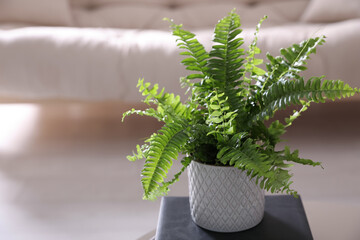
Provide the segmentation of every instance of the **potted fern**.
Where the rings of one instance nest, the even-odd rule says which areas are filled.
[[[182,50],[181,55],[187,56],[181,62],[193,73],[181,79],[182,86],[188,88],[189,98],[182,103],[180,97],[166,92],[157,85],[152,85],[140,78],[137,86],[144,97],[144,102],[150,106],[145,110],[132,109],[124,113],[123,117],[133,114],[151,116],[164,123],[162,128],[147,139],[142,146],[138,146],[132,156],[128,156],[129,160],[145,159],[141,182],[144,190],[144,199],[154,199],[167,193],[168,187],[179,179],[180,174],[189,168],[190,202],[192,218],[200,226],[214,231],[233,232],[251,228],[260,222],[264,213],[264,190],[285,193],[297,196],[297,192],[291,188],[291,177],[290,168],[294,163],[315,166],[321,165],[309,159],[300,158],[297,150],[291,151],[288,146],[281,150],[275,149],[277,143],[281,140],[281,136],[297,117],[309,107],[310,103],[320,103],[328,99],[333,100],[352,96],[360,91],[339,80],[324,80],[324,76],[305,79],[298,74],[306,69],[305,65],[309,55],[316,52],[316,47],[324,43],[324,36],[313,38],[280,50],[281,55],[276,57],[267,53],[266,71],[258,66],[264,61],[255,57],[261,51],[257,46],[257,37],[261,23],[266,17],[261,20],[256,29],[254,40],[246,51],[240,48],[244,40],[238,35],[241,33],[239,16],[233,11],[217,23],[215,29],[212,50],[208,53],[192,33],[183,29],[182,25],[177,25],[169,20],[173,33],[178,39],[178,46]],[[299,105],[299,109],[282,122],[271,119],[277,110],[286,108],[291,105]],[[168,171],[181,152],[184,156],[181,162],[183,167],[171,180],[166,181]]]

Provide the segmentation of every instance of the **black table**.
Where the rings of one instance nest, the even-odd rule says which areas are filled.
[[[245,231],[233,233],[219,233],[210,231],[197,226],[192,220],[190,214],[189,200],[188,197],[163,197],[161,204],[157,232],[155,240],[309,240],[313,239],[311,232],[302,203],[301,198],[296,198],[286,195],[265,196],[265,212],[264,217],[261,223],[255,227]]]

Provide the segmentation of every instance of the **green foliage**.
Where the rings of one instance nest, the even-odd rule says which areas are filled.
[[[290,169],[295,164],[318,166],[319,162],[300,158],[297,150],[291,152],[288,146],[281,150],[275,150],[287,128],[313,103],[321,103],[328,99],[333,100],[352,96],[360,91],[339,80],[324,80],[324,76],[314,77],[306,80],[299,74],[305,70],[306,61],[312,53],[316,53],[316,47],[325,43],[324,36],[313,38],[280,50],[280,56],[267,55],[266,69],[260,68],[264,61],[255,57],[262,51],[257,47],[258,35],[261,24],[266,18],[261,19],[256,29],[254,38],[247,51],[241,48],[243,40],[240,36],[242,31],[239,16],[233,11],[217,23],[214,32],[213,45],[209,53],[197,39],[195,35],[169,20],[173,35],[177,37],[177,45],[182,50],[181,55],[185,56],[182,63],[191,74],[181,79],[182,86],[188,88],[190,95],[187,101],[181,102],[180,97],[167,93],[156,84],[152,85],[140,79],[137,87],[144,97],[144,102],[150,106],[144,111],[132,109],[122,115],[125,117],[132,114],[149,116],[166,123],[161,129],[146,140],[142,146],[136,146],[136,152],[127,158],[132,161],[146,159],[142,173],[142,182],[145,199],[154,199],[167,193],[169,186],[178,180],[180,175],[192,161],[198,161],[206,164],[232,166],[247,172],[250,177],[255,178],[260,187],[272,192],[284,192],[297,196],[297,192],[290,187],[292,183]],[[300,109],[295,111],[282,122],[273,119],[274,112],[292,105],[299,105]],[[182,161],[183,167],[170,181],[166,181],[169,170],[180,153],[186,154]]]
[[[288,106],[298,104],[302,104],[300,99],[302,99],[309,103],[312,102],[325,102],[325,99],[329,99],[333,100],[353,96],[358,90],[352,88],[347,84],[339,80],[326,80],[322,82],[323,77],[312,77],[305,83],[304,78],[293,79],[286,81],[278,81],[272,84],[261,96],[262,105],[261,105],[258,113],[254,115],[253,119],[254,121],[261,120],[272,117],[277,109],[284,109]]]
[[[192,33],[183,29],[182,30],[182,25],[177,25],[172,22],[174,21],[164,18],[170,22],[173,33],[174,36],[178,37],[178,42],[177,46],[181,49],[185,49],[179,54],[186,56],[190,56],[181,61],[186,67],[187,70],[196,71],[199,73],[195,74],[187,75],[187,79],[205,78],[208,69],[206,65],[207,65],[207,61],[209,57],[209,55],[206,51],[203,45],[201,45],[195,37],[195,34]]]
[[[299,78],[298,73],[307,69],[304,65],[307,65],[306,61],[311,53],[316,53],[316,46],[321,45],[325,42],[325,35],[320,37],[312,38],[306,40],[299,44],[295,44],[285,49],[280,49],[281,56],[274,57],[267,52],[267,57],[269,61],[266,65],[268,72],[264,74],[264,78],[260,79],[258,84],[263,91],[267,89],[274,83],[280,81],[284,81],[295,78]]]
[[[188,138],[188,136],[185,130],[186,128],[186,123],[178,122],[174,122],[163,126],[159,133],[155,133],[147,140],[150,144],[146,150],[144,150],[144,154],[146,161],[144,167],[142,171],[142,183],[144,191],[144,198],[151,198],[154,191],[159,191],[159,183],[164,182],[164,178],[166,178],[166,175],[173,163],[173,159],[177,159],[178,155],[181,150],[181,147],[184,145]]]

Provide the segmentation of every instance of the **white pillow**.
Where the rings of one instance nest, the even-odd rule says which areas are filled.
[[[307,22],[333,22],[360,17],[360,0],[312,0],[309,4],[302,17],[301,16],[301,20]]]
[[[40,25],[64,25],[66,26],[71,25],[71,15],[68,2],[67,0],[0,0],[0,22],[18,22],[35,24]]]

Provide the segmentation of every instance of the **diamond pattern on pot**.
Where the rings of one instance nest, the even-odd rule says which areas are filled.
[[[264,206],[265,200],[264,195],[264,191],[256,184],[254,179],[250,180],[246,173],[233,167],[223,167],[207,165],[193,161],[189,167],[189,194],[191,215],[194,222],[201,227],[210,230],[220,232],[233,232],[246,230],[257,225],[262,220],[264,213]]]

